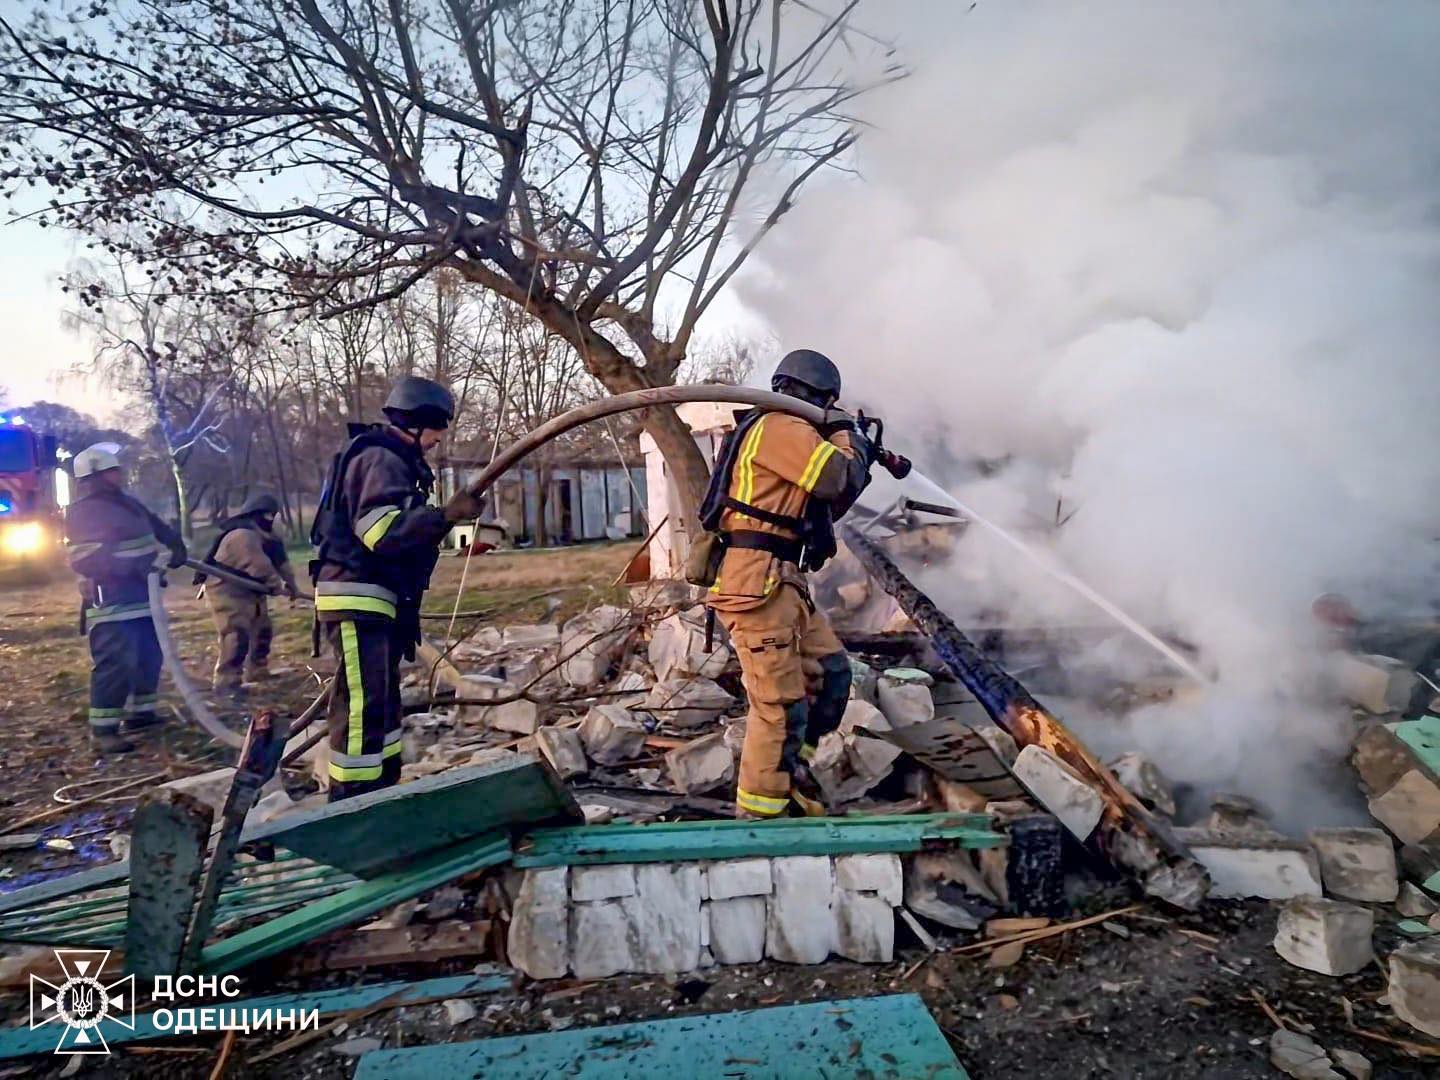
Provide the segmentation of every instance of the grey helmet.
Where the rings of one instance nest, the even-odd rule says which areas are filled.
[[[261,493],[252,496],[243,503],[236,516],[241,517],[253,515],[279,515],[281,508],[279,502],[273,494]]]
[[[430,428],[446,428],[454,418],[455,402],[450,391],[438,382],[418,376],[404,376],[393,385],[383,407],[387,417],[400,426],[420,426]]]
[[[779,379],[788,379],[807,386],[832,402],[840,397],[841,389],[841,376],[838,368],[828,357],[817,351],[806,349],[797,349],[786,354],[777,367],[772,377],[772,387]]]

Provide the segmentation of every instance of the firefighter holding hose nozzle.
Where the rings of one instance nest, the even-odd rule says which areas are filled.
[[[785,355],[772,377],[772,389],[826,410],[820,426],[783,412],[756,409],[737,415],[737,426],[721,446],[700,514],[705,533],[692,545],[686,578],[708,587],[707,605],[724,624],[739,659],[749,706],[736,800],[737,817],[765,819],[788,813],[792,805],[811,817],[825,813],[822,795],[807,763],[821,737],[837,728],[848,700],[852,670],[842,644],[812,599],[807,577],[835,554],[834,521],[844,515],[867,485],[878,447],[863,433],[864,421],[834,407],[842,389],[837,365],[821,353],[802,348]],[[807,688],[807,674],[818,677],[818,689]]]

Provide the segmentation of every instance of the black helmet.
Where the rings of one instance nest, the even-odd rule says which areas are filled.
[[[447,388],[432,380],[416,376],[406,376],[397,381],[392,387],[382,409],[389,418],[403,426],[419,426],[439,429],[447,427],[454,416],[455,404],[453,396]]]
[[[772,377],[772,387],[779,379],[788,379],[806,386],[833,401],[839,398],[841,391],[841,377],[838,367],[824,354],[808,349],[797,349],[786,354],[777,367]]]
[[[279,515],[281,508],[279,502],[273,495],[266,493],[260,493],[252,496],[243,503],[236,516],[242,517],[253,515]]]

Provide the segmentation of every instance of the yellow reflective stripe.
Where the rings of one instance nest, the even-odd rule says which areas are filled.
[[[342,781],[358,781],[377,780],[382,776],[382,766],[350,767],[341,766],[331,763],[329,767],[329,774],[332,779]]]
[[[401,753],[403,749],[403,744],[398,741],[384,746],[382,753],[382,759],[392,757]]]
[[[758,451],[766,417],[761,417],[748,434],[739,459],[739,480],[736,499],[741,502],[749,503],[753,501],[754,485],[754,460]]]
[[[812,744],[803,744],[799,752],[799,756],[802,761],[808,762],[812,761],[817,751],[817,746]]]
[[[317,611],[338,611],[374,613],[394,618],[396,614],[396,606],[391,602],[375,597],[355,595],[317,594],[314,603]]]
[[[768,816],[776,816],[784,812],[788,805],[788,798],[774,798],[749,792],[742,789],[737,789],[736,803],[743,809]]]
[[[388,512],[367,529],[360,539],[367,548],[373,550],[375,546],[386,534],[400,513],[400,509],[395,509]]]
[[[807,493],[812,491],[819,478],[821,471],[826,463],[838,448],[835,444],[826,441],[821,443],[812,454],[801,477],[799,485]]]
[[[363,753],[363,718],[364,700],[363,679],[361,674],[357,632],[353,622],[345,621],[340,624],[343,657],[349,701],[349,707],[347,752],[354,757]]]

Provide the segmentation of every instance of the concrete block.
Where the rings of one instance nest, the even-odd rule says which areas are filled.
[[[1396,904],[1397,913],[1407,918],[1427,919],[1440,910],[1440,904],[1420,887],[1407,881],[1400,884]]]
[[[1079,840],[1085,841],[1098,824],[1104,809],[1104,802],[1100,794],[1049,751],[1037,745],[1029,745],[1019,752],[1013,768],[1016,779]]]
[[[518,625],[506,626],[503,630],[503,646],[508,649],[538,647],[559,645],[561,636],[560,627],[554,624]]]
[[[861,701],[875,706],[878,700],[877,695],[879,673],[864,661],[852,655],[849,659],[852,677],[850,691],[851,701]]]
[[[931,690],[933,678],[919,669],[901,668],[887,670],[878,678],[877,697],[878,706],[893,729],[931,722],[935,715],[935,706]]]
[[[999,898],[965,851],[921,853],[908,857],[904,880],[904,902],[911,911],[937,923],[957,930],[974,930],[1000,910]]]
[[[734,699],[711,679],[699,677],[687,677],[660,681],[654,686],[642,704],[641,709],[652,714],[657,722],[680,728],[702,727],[711,724],[730,708]]]
[[[1366,1056],[1358,1052],[1341,1048],[1334,1048],[1329,1051],[1330,1057],[1341,1072],[1353,1080],[1370,1080],[1373,1075],[1373,1065]]]
[[[767,927],[767,900],[761,896],[740,896],[728,899],[712,900],[705,905],[709,920],[709,948],[715,960],[723,964],[738,964],[757,963],[764,958]]]
[[[1329,1056],[1321,1045],[1302,1033],[1285,1029],[1279,1029],[1273,1033],[1270,1042],[1270,1062],[1279,1071],[1298,1080],[1343,1080],[1342,1074],[1334,1070]]]
[[[1309,837],[1319,859],[1323,886],[1328,895],[1342,899],[1371,902],[1392,902],[1398,897],[1399,885],[1395,850],[1391,837],[1382,830],[1371,828],[1327,828],[1313,831]]]
[[[1405,773],[1385,792],[1368,800],[1369,813],[1404,844],[1419,844],[1431,838],[1440,830],[1440,788],[1418,769],[1412,769]]]
[[[1172,785],[1156,764],[1142,754],[1133,752],[1121,756],[1108,765],[1120,783],[1149,808],[1172,818],[1176,811]]]
[[[889,963],[894,957],[895,914],[892,904],[880,897],[844,889],[836,889],[832,901],[836,927],[834,951],[839,955],[856,962]]]
[[[1377,715],[1405,709],[1419,677],[1402,661],[1379,655],[1352,655],[1338,652],[1331,670],[1341,697]]]
[[[625,707],[612,704],[593,705],[580,727],[579,733],[587,754],[594,761],[605,764],[612,764],[637,757],[643,750],[647,732],[644,724]]]
[[[834,912],[831,907],[833,880],[831,861],[827,856],[794,856],[772,860],[773,890],[767,911],[766,954],[769,958],[792,963],[821,963],[833,950],[837,935]]]
[[[520,735],[530,735],[535,733],[540,726],[541,719],[540,706],[535,702],[523,699],[508,702],[492,707],[488,717],[491,728]]]
[[[567,973],[569,962],[568,867],[529,870],[524,873],[513,907],[507,942],[507,953],[511,964],[533,979],[561,978]]]
[[[1440,1038],[1440,936],[1427,938],[1402,946],[1391,953],[1388,962],[1388,999],[1395,1015],[1412,1027],[1430,1036]]]
[[[712,901],[724,900],[743,896],[768,896],[772,890],[771,862],[766,858],[747,858],[711,862],[705,869],[707,894]]]
[[[892,730],[892,726],[878,707],[867,700],[852,698],[848,703],[842,718],[839,730],[844,735],[852,734],[858,730],[879,733]]]
[[[630,971],[638,970],[630,923],[624,905],[629,899],[576,904],[572,906],[570,922],[571,950],[571,966],[576,977],[582,979],[599,979]]]
[[[621,652],[631,632],[631,615],[623,609],[612,606],[601,606],[576,616],[564,624],[561,637],[561,654],[567,657],[560,667],[561,676],[570,685],[586,689],[598,686],[605,678]]]
[[[656,863],[636,866],[636,894],[622,901],[628,917],[635,949],[636,971],[668,974],[693,970],[699,963],[701,928],[700,867],[694,863],[678,864]]]
[[[834,864],[836,882],[839,889],[874,893],[887,903],[893,906],[900,904],[903,896],[903,873],[900,858],[893,853],[875,853],[836,856]]]
[[[891,774],[896,760],[903,752],[898,746],[880,739],[869,738],[858,734],[850,737],[846,743],[846,755],[858,786],[863,784],[861,793],[868,791]]]
[[[655,625],[648,648],[649,660],[659,680],[666,680],[678,677],[701,676],[712,679],[720,675],[732,658],[733,654],[722,632],[717,631],[711,652],[705,649],[704,615],[687,611],[670,616]]]
[[[632,709],[640,705],[648,694],[653,683],[638,672],[624,672],[609,685],[609,695],[606,699],[606,703]]]
[[[1410,749],[1386,724],[1372,721],[1367,724],[1356,738],[1350,753],[1350,762],[1360,779],[1362,788],[1368,795],[1377,796],[1385,792],[1408,771],[1420,767]]]
[[[736,768],[734,756],[730,747],[726,744],[724,732],[717,732],[699,738],[666,753],[664,759],[673,784],[679,791],[689,794],[703,793],[727,786],[734,781]]]
[[[518,687],[502,679],[486,675],[468,674],[463,677],[466,685],[461,696],[474,701],[487,701],[510,696],[518,692]],[[471,704],[459,706],[457,710],[457,721],[463,725],[490,725],[494,707],[486,705]]]
[[[1323,894],[1318,856],[1310,846],[1281,839],[1258,838],[1246,839],[1217,834],[1201,829],[1179,829],[1176,834],[1211,875],[1212,885],[1209,895],[1215,898],[1240,898],[1289,899],[1301,897],[1320,898]]]
[[[541,753],[563,780],[586,773],[589,767],[582,740],[576,729],[567,727],[541,727],[535,734],[536,743]]]
[[[1285,904],[1279,913],[1274,948],[1283,959],[1303,969],[1331,976],[1349,975],[1362,970],[1374,957],[1372,939],[1374,928],[1374,912],[1358,905],[1311,897],[1294,899]]]
[[[232,767],[225,767],[186,777],[163,783],[160,787],[188,795],[211,807],[217,820],[223,812],[225,802],[234,779],[235,771]]]
[[[571,868],[570,893],[573,902],[586,902],[620,898],[634,895],[636,891],[635,865],[631,864],[576,866]]]

